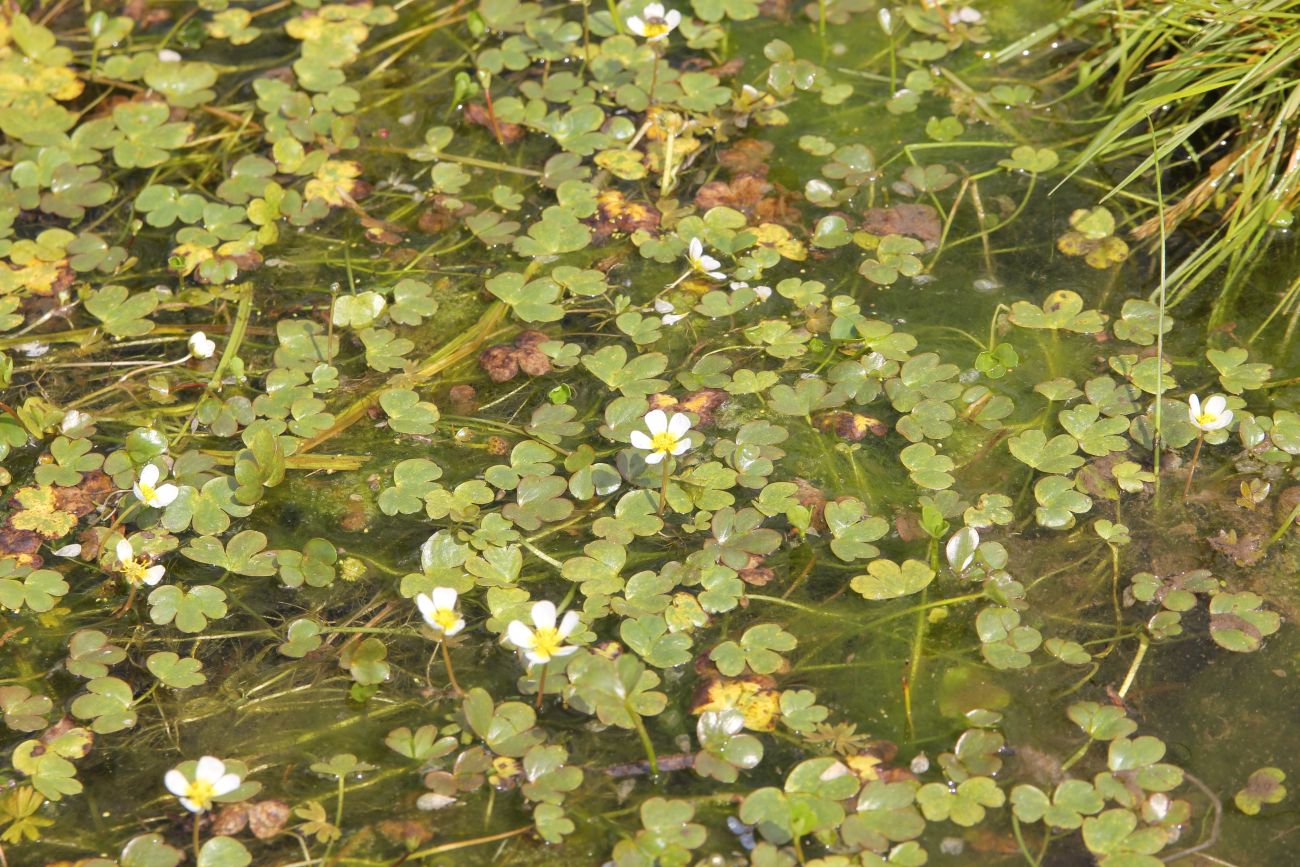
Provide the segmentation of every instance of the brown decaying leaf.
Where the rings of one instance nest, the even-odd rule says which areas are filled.
[[[454,386],[449,390],[448,397],[452,407],[458,415],[471,415],[477,410],[476,389],[470,384],[459,384]]]
[[[499,134],[499,138],[503,144],[511,144],[523,137],[526,131],[524,127],[517,124],[504,122],[498,119],[494,126],[493,119],[485,105],[475,102],[465,104],[464,115],[467,121],[482,126],[495,135]]]
[[[773,143],[749,139],[740,139],[718,154],[718,160],[722,167],[735,174],[746,173],[765,177],[769,168],[767,160],[774,148]]]
[[[492,381],[499,383],[510,381],[521,371],[530,376],[544,376],[552,370],[549,358],[540,350],[540,345],[551,338],[544,333],[536,330],[527,330],[519,334],[512,344],[495,344],[483,350],[478,357],[478,363]]]
[[[1264,555],[1262,548],[1263,535],[1254,533],[1244,533],[1239,536],[1235,530],[1225,531],[1221,530],[1214,536],[1209,538],[1209,543],[1216,551],[1229,557],[1239,566],[1249,566],[1259,561]]]
[[[615,235],[625,235],[639,230],[654,232],[659,228],[662,213],[654,206],[645,202],[628,200],[623,192],[618,190],[607,190],[600,193],[597,198],[597,213],[587,221],[593,228],[593,243],[600,243]]]
[[[864,211],[861,226],[862,230],[873,235],[884,236],[890,234],[896,234],[914,238],[923,242],[927,249],[933,249],[937,246],[942,234],[942,223],[938,213],[931,205],[904,203],[885,208],[871,208]]]
[[[809,509],[811,516],[811,529],[822,530],[826,528],[824,513],[827,501],[826,494],[810,482],[797,476],[793,481],[796,485],[795,498],[799,504]]]
[[[869,433],[879,437],[885,436],[888,432],[888,425],[879,419],[848,411],[834,411],[822,414],[815,419],[816,427],[828,433],[833,433],[843,439],[854,442],[859,442]]]
[[[752,215],[760,200],[773,190],[773,184],[757,174],[738,174],[729,181],[717,180],[709,182],[700,187],[695,196],[695,204],[702,209],[707,209],[720,206],[727,207]]]
[[[764,558],[750,553],[747,565],[739,571],[738,576],[741,580],[750,585],[760,587],[765,586],[776,578],[774,570],[764,564]]]
[[[83,517],[102,504],[108,494],[114,491],[115,487],[110,477],[100,470],[96,469],[83,474],[81,482],[74,486],[65,487],[59,486],[54,487],[57,507],[61,510],[69,512],[79,517]]]
[[[654,394],[649,399],[651,409],[694,413],[697,417],[699,426],[708,426],[714,423],[716,411],[727,401],[728,395],[724,390],[713,388],[704,388],[684,395],[680,400],[663,393]]]

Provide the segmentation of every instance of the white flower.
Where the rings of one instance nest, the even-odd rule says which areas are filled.
[[[165,567],[160,564],[150,566],[150,561],[147,555],[136,556],[133,546],[129,540],[123,538],[116,544],[115,551],[118,561],[118,568],[127,583],[133,587],[142,584],[153,586],[159,583],[165,572]]]
[[[648,412],[644,418],[644,423],[649,433],[637,430],[631,433],[631,444],[636,448],[650,452],[645,459],[647,464],[655,464],[660,462],[668,455],[677,456],[689,449],[691,444],[687,436],[690,429],[690,418],[682,413],[673,413],[670,419],[663,410],[655,409]]]
[[[949,23],[954,24],[962,23],[969,24],[976,24],[982,21],[982,14],[977,10],[968,6],[963,6],[949,14]]]
[[[1209,432],[1219,430],[1228,426],[1233,420],[1233,412],[1227,408],[1227,401],[1225,395],[1213,395],[1202,405],[1197,395],[1193,394],[1188,397],[1190,422],[1202,432]]]
[[[556,626],[557,611],[555,605],[549,601],[539,601],[532,606],[531,617],[535,628],[530,628],[522,621],[512,621],[507,628],[507,639],[521,650],[532,663],[545,665],[554,658],[570,655],[577,650],[577,646],[565,645],[564,641],[579,624],[577,611],[568,611]]]
[[[173,63],[182,61],[182,56],[177,52],[171,49],[162,49],[157,54],[158,60],[165,63]]]
[[[698,237],[692,239],[689,244],[687,258],[690,265],[693,270],[717,280],[725,279],[725,275],[719,270],[721,263],[715,258],[704,253],[702,241]]]
[[[435,587],[430,594],[420,594],[415,597],[415,602],[427,624],[446,637],[454,636],[463,630],[466,624],[464,619],[456,609],[458,594],[454,589],[447,587]]]
[[[179,490],[176,485],[169,483],[158,485],[161,473],[156,465],[149,464],[142,468],[133,489],[135,496],[146,505],[155,508],[164,508],[172,503],[177,497]]]
[[[238,774],[227,773],[225,763],[213,756],[204,756],[196,762],[193,779],[189,778],[178,769],[169,770],[164,777],[165,787],[177,797],[186,809],[194,813],[202,813],[212,808],[214,798],[234,792],[242,783]]]
[[[191,355],[195,358],[200,359],[206,359],[210,358],[214,355],[216,347],[215,342],[208,338],[203,331],[196,331],[189,339],[188,343]]]
[[[661,321],[665,326],[670,326],[683,319],[688,315],[675,313],[675,307],[669,302],[662,299],[656,299],[653,304],[655,311],[661,314]]]
[[[630,31],[650,42],[655,42],[666,38],[680,23],[682,19],[680,12],[673,10],[666,10],[662,4],[657,2],[645,5],[641,16],[631,16],[626,19],[627,26]]]

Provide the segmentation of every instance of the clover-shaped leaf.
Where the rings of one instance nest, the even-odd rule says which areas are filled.
[[[1220,593],[1214,596],[1209,605],[1211,638],[1221,647],[1235,652],[1252,652],[1258,650],[1263,638],[1276,632],[1280,626],[1280,617],[1276,612],[1261,610],[1264,600],[1256,594],[1249,592],[1234,593]]]
[[[184,633],[201,633],[206,627],[209,619],[223,618],[227,611],[225,591],[210,585],[199,585],[187,590],[174,585],[161,585],[149,594],[150,617],[153,622],[160,625],[175,622],[176,627]]]
[[[1248,779],[1245,786],[1234,795],[1234,803],[1240,811],[1248,815],[1255,815],[1259,813],[1263,805],[1280,803],[1287,796],[1287,790],[1283,783],[1287,775],[1276,767],[1263,767],[1253,772]]]
[[[937,453],[934,447],[926,443],[916,443],[903,449],[899,456],[903,464],[909,471],[910,479],[920,487],[932,490],[942,490],[950,487],[956,481],[950,472],[956,465],[949,457]]]
[[[414,390],[398,388],[385,391],[380,395],[379,404],[388,417],[389,426],[395,431],[408,434],[425,435],[432,433],[440,415],[438,408],[431,402],[421,401]]]
[[[1209,349],[1206,353],[1207,358],[1219,372],[1219,380],[1224,389],[1232,394],[1240,394],[1247,390],[1262,388],[1271,376],[1273,367],[1265,363],[1247,363],[1248,351],[1240,347],[1233,347],[1226,350]]]
[[[1092,500],[1086,495],[1076,490],[1071,479],[1060,476],[1051,476],[1039,480],[1035,485],[1034,492],[1038,505],[1035,511],[1036,520],[1042,526],[1055,529],[1071,527],[1075,522],[1074,515],[1086,512],[1092,507]]]
[[[921,787],[916,796],[916,801],[928,821],[948,820],[962,827],[971,827],[984,820],[986,808],[1002,806],[1006,799],[1005,794],[990,777],[977,776],[969,778],[952,788],[942,783],[929,783]]]
[[[918,592],[928,586],[937,574],[922,561],[907,559],[900,565],[889,560],[873,560],[868,566],[868,574],[855,576],[850,583],[851,588],[867,599],[878,600],[898,598]]]
[[[1096,310],[1083,310],[1083,297],[1070,290],[1059,290],[1050,294],[1041,308],[1026,301],[1017,301],[1012,305],[1009,318],[1012,323],[1023,328],[1036,329],[1065,330],[1088,334],[1103,330],[1106,317]]]
[[[796,638],[776,624],[759,624],[746,630],[739,642],[726,641],[711,650],[710,657],[724,675],[732,676],[739,675],[746,667],[759,674],[767,674],[778,670],[785,662],[779,652],[792,650],[797,644]]]
[[[181,689],[202,684],[208,679],[201,672],[202,665],[197,658],[181,658],[175,653],[168,650],[152,653],[146,660],[146,667],[163,685],[175,689]]]
[[[91,720],[91,729],[100,734],[107,734],[134,726],[138,716],[133,709],[134,697],[129,684],[117,678],[103,677],[91,680],[86,685],[87,692],[73,700],[70,710],[77,719]]]

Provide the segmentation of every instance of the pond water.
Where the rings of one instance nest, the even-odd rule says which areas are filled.
[[[6,518],[0,534],[0,851],[4,865],[385,865],[408,864],[1103,865],[1290,864],[1296,811],[1283,786],[1300,754],[1294,460],[1300,449],[1294,317],[1277,303],[1293,284],[1297,251],[1284,233],[1228,303],[1211,280],[1174,307],[1161,306],[1162,247],[1127,235],[1160,197],[1154,177],[1105,199],[1123,166],[1072,166],[1102,109],[1062,71],[1082,45],[1067,32],[1002,65],[993,54],[1069,11],[1068,3],[700,0],[665,13],[640,3],[435,2],[107,7],[91,16],[65,3],[0,17],[0,157],[0,306]],[[203,792],[204,756],[219,757],[239,782]],[[424,620],[416,599],[457,591],[453,614]],[[542,600],[579,619],[549,635]],[[1190,242],[1181,232],[1165,245],[1170,264]],[[1189,396],[1206,401],[1200,430],[1188,415]],[[691,425],[661,430],[654,408]]]

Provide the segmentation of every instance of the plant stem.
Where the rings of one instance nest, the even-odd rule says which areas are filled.
[[[454,690],[458,695],[464,695],[464,691],[460,686],[455,675],[446,639],[444,639],[440,644],[445,665],[450,684]]]
[[[1204,439],[1204,432],[1199,432],[1183,494],[1183,501],[1187,500],[1198,463],[1200,454]]]
[[[1139,648],[1131,664],[1123,682],[1117,693],[1120,698],[1124,698],[1127,694],[1132,685],[1150,644],[1149,638],[1144,634],[1139,636]]]
[[[548,666],[544,664],[541,669],[539,676],[537,698],[535,707],[537,711],[541,711],[545,692],[545,685]]]
[[[632,712],[631,716],[645,753],[651,774],[657,776],[659,772],[657,756],[643,721],[639,714]]]
[[[661,489],[657,516],[662,517],[666,508],[667,492],[669,481],[669,460],[667,455],[664,455],[661,481]]]
[[[201,813],[196,813],[192,816],[194,817],[192,836],[192,845],[196,866],[199,862],[200,844],[200,827]]]
[[[1300,515],[1300,504],[1291,510],[1286,518],[1268,540],[1264,546],[1265,551],[1282,538]]]

